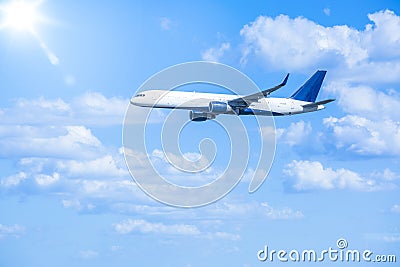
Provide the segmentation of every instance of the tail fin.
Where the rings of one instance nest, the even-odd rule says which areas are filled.
[[[321,87],[324,77],[325,77],[326,71],[324,71],[318,70],[314,75],[305,82],[305,84],[300,87],[290,98],[303,101],[310,102],[315,102],[316,99]]]

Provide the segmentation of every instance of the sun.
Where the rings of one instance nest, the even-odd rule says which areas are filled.
[[[2,20],[0,28],[10,28],[15,30],[24,31],[35,32],[35,25],[42,19],[37,9],[41,2],[42,1],[29,1],[15,0],[7,4],[0,6],[0,11],[2,11]]]
[[[38,10],[38,7],[42,4],[43,0],[12,0],[11,2],[4,4],[0,5],[0,30],[4,30],[8,29],[16,31],[28,32],[34,37],[43,51],[47,56],[51,64],[55,65],[59,65],[59,60],[57,56],[53,53],[43,40],[36,29],[37,24],[50,21],[48,19],[42,16]]]

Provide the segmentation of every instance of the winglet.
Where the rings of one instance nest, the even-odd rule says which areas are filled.
[[[288,80],[290,73],[288,73],[281,84],[279,85],[283,87],[284,86],[285,86]]]
[[[262,91],[263,96],[267,96],[273,92],[281,88],[281,87],[285,86],[288,80],[290,73],[288,73],[282,82],[282,83],[272,88],[268,89]]]
[[[244,97],[242,97],[228,101],[228,104],[232,107],[236,108],[241,107],[247,107],[253,102],[257,101],[262,98],[266,97],[273,92],[277,90],[286,85],[287,82],[289,77],[289,73],[288,73],[282,82],[282,83],[269,89],[264,90]]]

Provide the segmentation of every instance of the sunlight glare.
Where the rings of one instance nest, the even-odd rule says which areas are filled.
[[[34,32],[34,27],[36,23],[41,19],[37,11],[37,7],[41,2],[23,1],[19,1],[15,0],[8,4],[1,7],[1,9],[3,12],[4,19],[2,24],[4,28],[12,28],[16,30],[27,31]]]
[[[11,29],[21,31],[27,31],[31,33],[35,37],[44,53],[46,54],[49,60],[52,65],[58,65],[59,61],[58,57],[53,53],[39,35],[35,28],[37,23],[47,21],[40,14],[36,9],[41,5],[43,0],[30,1],[26,0],[13,0],[12,2],[0,6],[0,10],[2,14],[3,19],[0,23],[0,30],[7,29]]]

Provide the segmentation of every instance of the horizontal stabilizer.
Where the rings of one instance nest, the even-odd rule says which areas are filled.
[[[308,104],[304,105],[303,104],[303,108],[307,108],[318,107],[318,105],[322,105],[335,101],[335,99],[326,99],[328,100],[324,100],[313,103]]]

